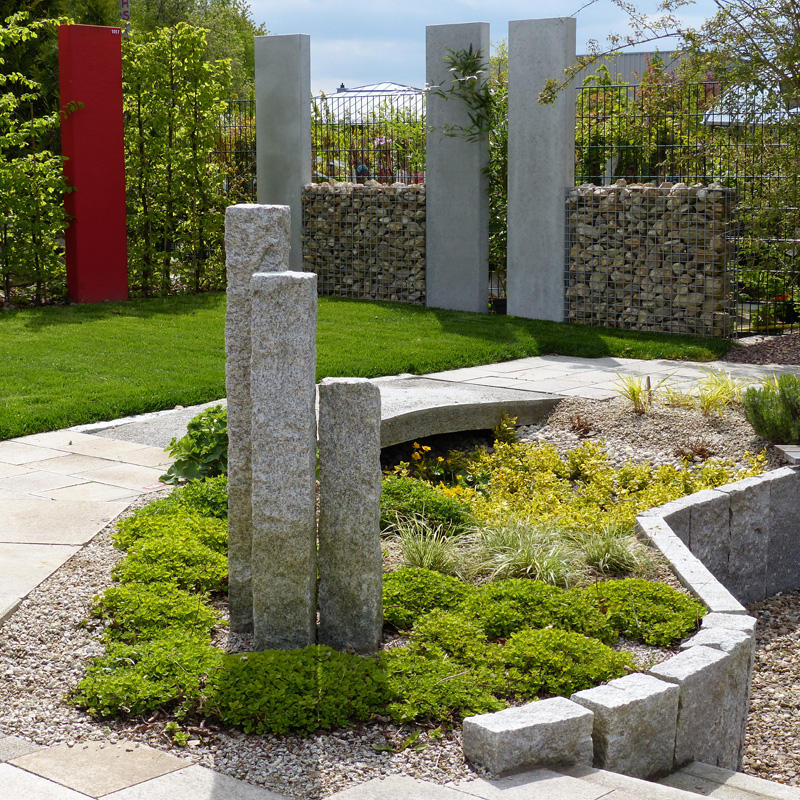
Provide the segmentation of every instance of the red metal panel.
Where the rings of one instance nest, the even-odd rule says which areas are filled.
[[[65,197],[65,209],[73,218],[66,234],[66,251],[68,294],[73,302],[86,303],[128,299],[128,284],[122,95],[121,28],[80,25],[59,27],[60,96],[62,109],[75,102],[83,105],[62,118],[62,152],[67,158],[64,167],[65,178],[76,189]]]

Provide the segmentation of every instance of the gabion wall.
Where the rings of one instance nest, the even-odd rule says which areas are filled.
[[[425,186],[397,183],[387,187],[373,180],[363,184],[333,182],[303,186],[303,249],[304,269],[318,274],[318,294],[377,300],[389,300],[425,305],[425,249],[426,199]]]
[[[733,288],[726,268],[733,249],[725,237],[735,203],[735,192],[717,183],[688,185],[684,183],[630,184],[622,180],[609,187],[585,185],[569,190],[566,202],[567,217],[566,320],[576,323],[617,328],[728,337],[733,331]]]

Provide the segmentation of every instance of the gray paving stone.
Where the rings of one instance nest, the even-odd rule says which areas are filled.
[[[20,737],[0,735],[0,762],[6,762],[22,756],[36,752],[44,748]]]
[[[41,498],[6,500],[3,504],[3,523],[0,541],[35,544],[82,545],[87,543],[112,520],[125,510],[128,504],[124,502],[54,501]],[[54,526],[53,521],[58,519],[58,524]]]
[[[598,800],[598,798],[608,798],[607,788],[546,769],[540,769],[493,780],[476,779],[457,783],[455,788],[469,796],[481,798],[485,800],[566,800]]]
[[[690,495],[686,500],[691,500],[690,513],[690,540],[688,544],[692,553],[725,587],[728,583],[728,566],[731,534],[730,527],[730,495],[710,489]]]
[[[64,455],[63,451],[29,444],[19,441],[8,440],[0,442],[0,463],[3,463],[20,466],[29,464]]]
[[[730,496],[730,525],[728,578],[725,584],[738,600],[744,604],[761,601],[767,597],[766,590],[770,513],[770,484],[760,476],[745,479],[721,487],[717,490]]]
[[[592,737],[593,715],[591,711],[564,698],[556,697],[493,713],[469,717],[463,721],[462,744],[466,759],[485,766],[493,775],[502,775],[528,767],[549,766],[556,764],[582,764],[591,765],[593,757]]]
[[[608,771],[577,766],[559,768],[562,773],[605,788],[610,794],[602,795],[604,800],[619,800],[623,797],[638,800],[690,800],[697,797],[682,790]],[[612,793],[622,791],[623,795]]]
[[[100,797],[185,767],[187,762],[139,743],[121,743],[115,744],[91,741],[76,744],[70,747],[65,744],[40,750],[34,753],[16,758],[9,763],[91,797]]]
[[[147,493],[146,491],[120,487],[93,481],[88,481],[83,483],[58,489],[44,490],[36,493],[38,497],[61,502],[95,502],[99,503],[122,502],[127,506],[129,502],[137,497]]]
[[[381,471],[380,460],[381,400],[379,388],[367,379],[349,378],[327,378],[319,386],[319,515],[318,530],[319,614],[318,641],[337,650],[361,653],[374,652],[380,647],[383,623],[382,600],[383,560],[381,546],[380,520]]]
[[[743,644],[734,652],[727,652],[698,644],[649,669],[649,673],[660,679],[677,684],[681,689],[674,764],[679,765],[695,760],[730,769],[736,769],[740,766],[743,744],[744,722],[749,695],[750,674],[747,648]]]
[[[87,800],[87,796],[7,763],[0,763],[0,800]]]
[[[594,766],[635,777],[647,779],[664,774],[672,769],[676,737],[680,691],[677,686],[645,674],[632,674],[575,694],[570,699],[594,712],[593,742],[594,746]]]
[[[0,625],[10,618],[19,607],[22,601],[22,597],[11,595],[2,594],[0,597]]]
[[[690,775],[727,788],[736,789],[777,800],[800,800],[800,788],[765,780],[760,778],[698,762],[691,762],[680,770],[678,774]],[[723,796],[715,792],[714,797]]]
[[[24,598],[35,588],[79,550],[78,546],[0,543],[0,582],[5,596]]]
[[[382,779],[377,778],[331,795],[328,800],[468,800],[469,796],[459,791],[432,783],[400,775],[392,775]],[[127,798],[113,798],[113,800],[130,800]],[[150,800],[143,796],[141,800]],[[177,798],[166,799],[164,800],[177,800]]]
[[[290,800],[286,797],[198,765],[193,765],[104,796],[102,800]]]
[[[778,592],[796,588],[800,583],[800,503],[800,472],[788,467],[765,474],[762,479],[770,485],[769,547],[766,595],[770,596]]]

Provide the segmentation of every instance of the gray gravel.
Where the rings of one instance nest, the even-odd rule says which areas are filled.
[[[92,597],[109,586],[111,569],[122,556],[110,545],[110,525],[29,597],[0,631],[0,732],[19,736],[42,745],[81,741],[126,739],[144,742],[241,779],[299,798],[322,798],[338,790],[386,774],[406,774],[442,784],[465,779],[477,774],[462,758],[459,731],[447,732],[439,740],[423,733],[419,740],[428,746],[423,750],[400,749],[411,731],[385,722],[336,733],[301,737],[248,736],[206,727],[190,729],[191,740],[186,748],[174,748],[164,730],[165,720],[157,715],[147,720],[97,723],[65,703],[62,695],[81,678],[85,660],[102,652],[99,626],[84,624]],[[695,411],[660,409],[639,418],[631,413],[623,400],[604,401],[570,400],[562,404],[544,426],[519,431],[523,437],[554,441],[561,451],[572,448],[581,440],[569,418],[579,415],[589,424],[591,437],[606,437],[615,464],[630,457],[655,463],[674,463],[676,441],[703,438],[714,455],[741,461],[743,450],[757,451],[762,445],[736,411],[727,414],[723,420],[705,419]],[[800,686],[800,636],[795,628],[800,612],[800,594],[770,600],[757,612],[767,623],[760,628],[745,770],[761,777],[798,783],[800,707],[797,691]],[[373,746],[388,743],[400,752],[377,752]],[[770,466],[780,465],[779,454],[769,452]]]

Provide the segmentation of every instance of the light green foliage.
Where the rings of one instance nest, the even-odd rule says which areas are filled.
[[[482,625],[467,611],[451,611],[436,609],[417,619],[410,635],[410,641],[416,651],[429,657],[444,656],[453,658],[462,662],[476,664],[487,660],[491,649]]]
[[[457,608],[466,596],[475,590],[456,578],[425,569],[405,567],[384,576],[383,585],[383,609],[385,622],[401,630],[406,630],[412,627],[418,617],[434,609],[451,610]]]
[[[156,514],[149,506],[137,511],[131,516],[121,521],[113,538],[115,546],[121,549],[128,549],[143,540],[184,539],[192,539],[219,554],[225,554],[227,550],[227,526],[224,520],[208,517],[180,507],[161,506],[162,501],[157,501],[159,508]]]
[[[758,434],[774,444],[800,444],[800,375],[787,373],[763,382],[761,386],[748,388],[744,394],[743,400],[745,415]]]
[[[219,615],[204,603],[204,597],[184,591],[169,583],[149,583],[145,584],[128,584],[112,587],[94,601],[91,612],[93,616],[108,620],[110,624],[105,629],[106,640],[134,643],[147,639],[161,638],[164,630],[169,628],[199,637],[206,636],[220,621]]]
[[[619,374],[614,390],[622,397],[630,401],[633,406],[634,412],[640,415],[645,414],[651,406],[657,391],[667,379],[662,379],[653,387],[650,376]]]
[[[504,411],[499,423],[492,431],[495,443],[505,443],[503,444],[515,443],[517,440],[516,428],[517,422],[517,417],[511,417]]]
[[[663,584],[637,579],[604,581],[582,590],[586,597],[604,610],[610,624],[619,634],[657,646],[672,646],[695,630],[706,611],[701,603]]]
[[[16,300],[28,299],[36,303],[63,296],[65,275],[60,240],[67,226],[67,218],[63,205],[63,194],[70,190],[63,178],[61,157],[42,146],[42,141],[59,129],[59,113],[42,113],[38,110],[41,99],[41,85],[28,76],[9,68],[13,62],[15,48],[36,39],[65,21],[56,19],[28,21],[28,14],[19,12],[0,22],[0,286],[6,303],[12,303],[12,291],[17,293]],[[71,106],[63,110],[65,114],[76,110]]]
[[[110,645],[103,655],[92,660],[83,679],[70,696],[71,702],[86,710],[92,717],[105,718],[126,715],[136,716],[162,708],[172,708],[179,717],[196,707],[201,696],[206,676],[216,668],[222,659],[222,652],[210,647],[207,636],[188,634],[173,627],[160,632],[157,638],[139,640],[131,644],[116,642]]]
[[[724,370],[705,370],[705,376],[698,384],[698,404],[704,415],[709,416],[716,412],[721,418],[724,414],[724,410],[729,407],[741,405],[742,399],[742,394],[747,383],[746,381],[734,378],[730,373]]]
[[[222,167],[210,157],[216,148],[219,115],[223,112],[230,73],[228,62],[206,62],[206,32],[181,22],[175,26],[131,35],[123,50],[123,92],[126,117],[125,140],[128,210],[129,264],[133,292],[144,296],[224,288],[223,240],[225,199]]]
[[[209,709],[212,715],[227,724],[240,725],[246,733],[262,733],[284,734],[290,731],[312,732],[318,729],[328,729],[367,719],[384,706],[386,679],[380,664],[375,658],[364,658],[334,651],[324,646],[312,646],[301,650],[263,652],[224,656],[219,667],[210,677],[208,692]]]
[[[135,512],[135,517],[169,514],[179,511],[206,517],[212,517],[222,520],[227,519],[228,497],[228,480],[227,475],[220,475],[216,477],[193,481],[175,488],[168,497],[151,503]],[[119,527],[124,528],[126,520]]]
[[[396,523],[398,518],[420,517],[430,524],[440,527],[443,533],[462,533],[473,521],[468,507],[457,499],[446,495],[437,487],[407,477],[387,476],[383,479],[381,498],[381,529],[385,530]]]
[[[179,439],[173,438],[166,449],[175,460],[165,475],[160,477],[163,482],[172,484],[214,477],[227,474],[227,459],[228,441],[226,408],[218,405],[201,412],[188,423],[186,435]]]
[[[462,613],[475,619],[490,640],[508,638],[511,634],[526,628],[543,628],[550,627],[579,632],[608,642],[616,637],[595,605],[588,601],[580,591],[565,591],[541,581],[522,579],[510,579],[499,581],[482,586],[465,597],[458,608]]]
[[[599,641],[580,634],[562,630],[541,629],[537,630],[522,630],[513,634],[499,653],[508,670],[508,682],[513,691],[521,697],[528,699],[541,695],[569,696],[573,693],[622,676],[632,667],[631,657],[626,653],[616,652]]]

